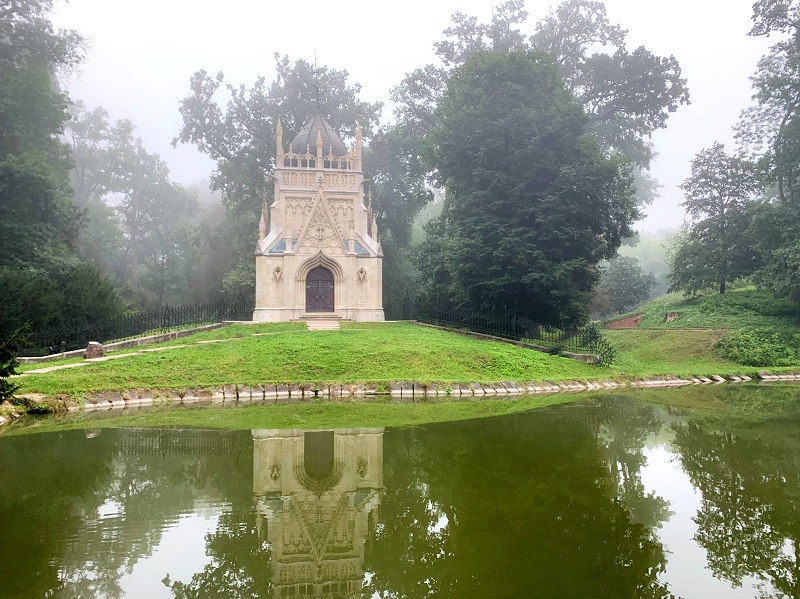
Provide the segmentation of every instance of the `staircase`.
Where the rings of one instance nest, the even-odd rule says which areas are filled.
[[[309,331],[330,330],[337,330],[341,328],[339,324],[342,320],[342,318],[334,313],[305,313],[299,320],[306,323]]]

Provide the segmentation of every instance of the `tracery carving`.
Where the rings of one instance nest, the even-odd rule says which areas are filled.
[[[327,209],[324,197],[320,194],[303,227],[303,232],[297,247],[297,254],[315,254],[321,250],[328,255],[344,255],[344,249],[339,228],[333,220]]]
[[[276,267],[273,271],[273,278],[276,282],[280,282],[283,278],[283,272],[281,268],[280,267]]]
[[[363,283],[367,278],[367,274],[366,270],[362,267],[357,272],[357,278],[358,282]]]

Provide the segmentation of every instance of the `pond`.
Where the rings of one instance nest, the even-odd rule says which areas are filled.
[[[799,597],[800,483],[800,387],[769,388],[757,387],[583,396],[573,403],[506,416],[408,428],[358,428],[323,431],[282,430],[90,429],[0,436],[0,597],[181,597],[478,598],[535,597],[684,598]],[[702,393],[713,395],[714,410],[690,411]]]

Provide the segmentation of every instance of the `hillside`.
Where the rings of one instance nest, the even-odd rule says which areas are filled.
[[[680,294],[668,294],[651,301],[632,313],[618,317],[614,321],[638,314],[639,324],[634,328],[604,331],[606,335],[618,350],[618,368],[627,363],[647,363],[663,361],[666,355],[681,356],[686,363],[696,360],[761,367],[800,365],[800,329],[797,325],[798,311],[797,305],[787,300],[774,298],[769,292],[748,288],[730,291],[722,295],[716,294],[687,298]]]

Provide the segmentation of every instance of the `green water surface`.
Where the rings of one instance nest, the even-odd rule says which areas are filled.
[[[408,428],[356,428],[321,431],[254,429],[226,431],[172,428],[98,428],[0,437],[0,597],[156,597],[499,598],[667,598],[800,597],[800,419],[794,406],[800,403],[800,387],[752,388],[708,391],[725,410],[690,410],[684,406],[699,404],[697,390],[647,394],[586,396],[575,403],[498,417]]]

